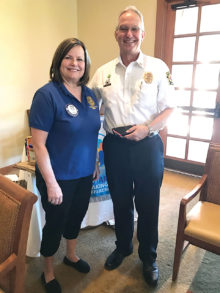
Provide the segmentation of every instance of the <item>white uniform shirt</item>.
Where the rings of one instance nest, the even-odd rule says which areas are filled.
[[[173,87],[172,82],[167,65],[162,60],[145,55],[140,52],[138,59],[130,64],[126,67],[122,62],[120,57],[115,59],[100,67],[94,75],[89,85],[96,95],[99,101],[102,101],[104,105],[104,121],[103,126],[106,131],[112,133],[112,128],[122,126],[146,123],[146,122],[150,123],[161,111],[174,106],[173,95]]]

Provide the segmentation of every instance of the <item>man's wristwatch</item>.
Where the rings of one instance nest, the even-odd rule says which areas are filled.
[[[150,137],[154,136],[154,132],[152,128],[149,124],[145,124],[148,128],[149,132],[148,133],[148,137]]]

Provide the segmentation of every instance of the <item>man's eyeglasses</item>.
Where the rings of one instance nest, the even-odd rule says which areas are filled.
[[[125,26],[120,26],[117,28],[120,32],[125,33],[127,33],[129,30],[133,33],[137,33],[142,29],[140,27],[136,26],[129,27]]]

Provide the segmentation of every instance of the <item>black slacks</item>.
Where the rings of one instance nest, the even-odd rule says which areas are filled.
[[[115,220],[116,244],[117,249],[125,256],[131,253],[133,249],[132,241],[134,229],[134,202],[138,214],[137,229],[137,236],[139,243],[138,253],[141,260],[151,263],[156,259],[157,255],[156,251],[158,242],[158,221],[159,207],[160,189],[162,182],[164,165],[163,154],[163,144],[159,134],[152,137],[148,137],[138,142],[130,141],[125,138],[121,138],[108,133],[103,142],[104,157],[107,177],[109,188],[113,203]]]
[[[45,211],[46,222],[43,231],[41,246],[40,251],[43,256],[48,257],[54,255],[59,248],[60,242],[62,236],[67,239],[74,239],[78,236],[80,229],[82,221],[85,215],[88,208],[92,185],[92,176],[84,177],[79,179],[67,180],[59,180],[57,181],[63,193],[63,201],[61,205],[53,205],[48,202],[47,190],[45,182],[43,178],[39,172],[36,172],[36,184],[39,191],[41,195],[41,200],[43,208]]]

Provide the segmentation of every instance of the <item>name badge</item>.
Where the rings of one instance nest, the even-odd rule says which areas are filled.
[[[74,105],[70,104],[66,105],[66,109],[65,107],[67,113],[71,116],[74,117],[78,116],[78,110]]]

